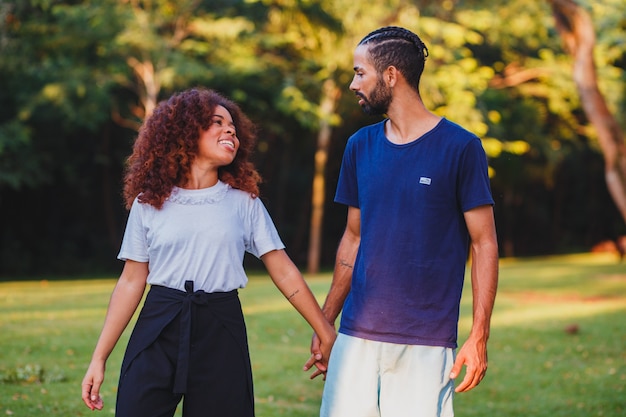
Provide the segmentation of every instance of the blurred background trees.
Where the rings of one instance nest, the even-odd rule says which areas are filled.
[[[552,8],[557,1],[522,0],[492,1],[233,0],[83,0],[5,0],[0,3],[0,275],[118,273],[121,265],[115,260],[126,219],[120,193],[124,163],[139,125],[158,101],[181,89],[203,84],[236,100],[260,128],[255,160],[265,179],[261,194],[295,262],[311,272],[331,266],[345,220],[345,208],[332,202],[342,152],[348,136],[361,126],[379,120],[363,115],[348,87],[352,76],[352,51],[363,35],[382,25],[402,25],[421,35],[430,52],[420,89],[429,108],[479,134],[488,153],[502,256],[526,256],[589,250],[594,244],[626,233],[626,226],[605,184],[605,163],[598,126],[591,124],[573,74],[575,59],[566,48]],[[580,1],[576,4],[588,14],[596,32],[592,52],[598,89],[620,132],[625,128],[626,52],[623,0]]]

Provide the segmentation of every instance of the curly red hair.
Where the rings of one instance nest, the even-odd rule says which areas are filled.
[[[233,187],[248,192],[254,197],[258,196],[261,177],[249,159],[256,142],[256,130],[254,124],[241,110],[237,104],[213,90],[202,88],[193,88],[173,95],[168,100],[159,103],[152,114],[141,126],[131,154],[127,160],[123,193],[127,210],[131,207],[134,199],[138,197],[140,202],[150,204],[159,210],[170,194],[174,186],[181,186],[186,182],[194,159],[198,153],[198,144],[200,133],[208,128],[216,106],[223,106],[230,114],[233,119],[240,145],[234,161],[227,166],[220,167],[218,173],[219,179]]]

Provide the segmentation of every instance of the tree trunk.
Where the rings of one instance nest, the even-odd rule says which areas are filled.
[[[595,40],[595,36],[593,24],[589,15],[586,11],[572,0],[549,0],[556,23],[556,27],[563,41],[564,47],[574,60],[573,69],[573,76],[585,114],[596,130],[600,147],[604,157],[605,165],[605,178],[608,190],[622,217],[626,222],[626,147],[624,143],[624,136],[617,121],[610,111],[598,86],[596,68],[593,55]]]
[[[128,65],[132,68],[138,80],[137,91],[139,98],[143,108],[143,121],[151,115],[157,104],[158,100],[158,95],[160,91],[160,83],[153,63],[148,59],[141,61],[132,56],[127,59]]]
[[[120,126],[139,131],[141,125],[152,113],[158,103],[158,97],[161,87],[161,85],[153,63],[147,59],[145,61],[141,61],[132,56],[127,58],[127,63],[134,73],[138,82],[132,87],[137,94],[139,100],[138,104],[131,107],[130,111],[132,115],[142,121],[138,123],[136,119],[125,118],[115,106],[111,113],[112,120]]]
[[[336,105],[341,93],[334,80],[329,78],[324,82],[322,90],[322,97],[320,107],[320,128],[318,133],[317,146],[314,162],[315,165],[312,192],[312,201],[308,255],[307,266],[307,273],[314,274],[319,272],[319,266],[321,253],[322,231],[325,197],[325,171],[327,160],[328,150],[332,129],[330,122],[330,118],[334,112]]]

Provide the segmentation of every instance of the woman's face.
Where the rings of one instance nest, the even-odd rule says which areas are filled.
[[[228,165],[233,162],[240,144],[236,132],[232,117],[225,107],[217,105],[211,117],[211,121],[209,127],[205,130],[200,132],[200,136],[198,146],[198,154],[196,161],[202,163],[210,163],[215,168]]]

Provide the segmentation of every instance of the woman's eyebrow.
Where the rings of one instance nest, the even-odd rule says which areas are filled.
[[[225,117],[221,115],[217,114],[214,114],[210,116],[213,117],[217,117],[225,121],[226,121]],[[233,121],[229,122],[228,122],[231,127],[236,128],[236,126]]]

